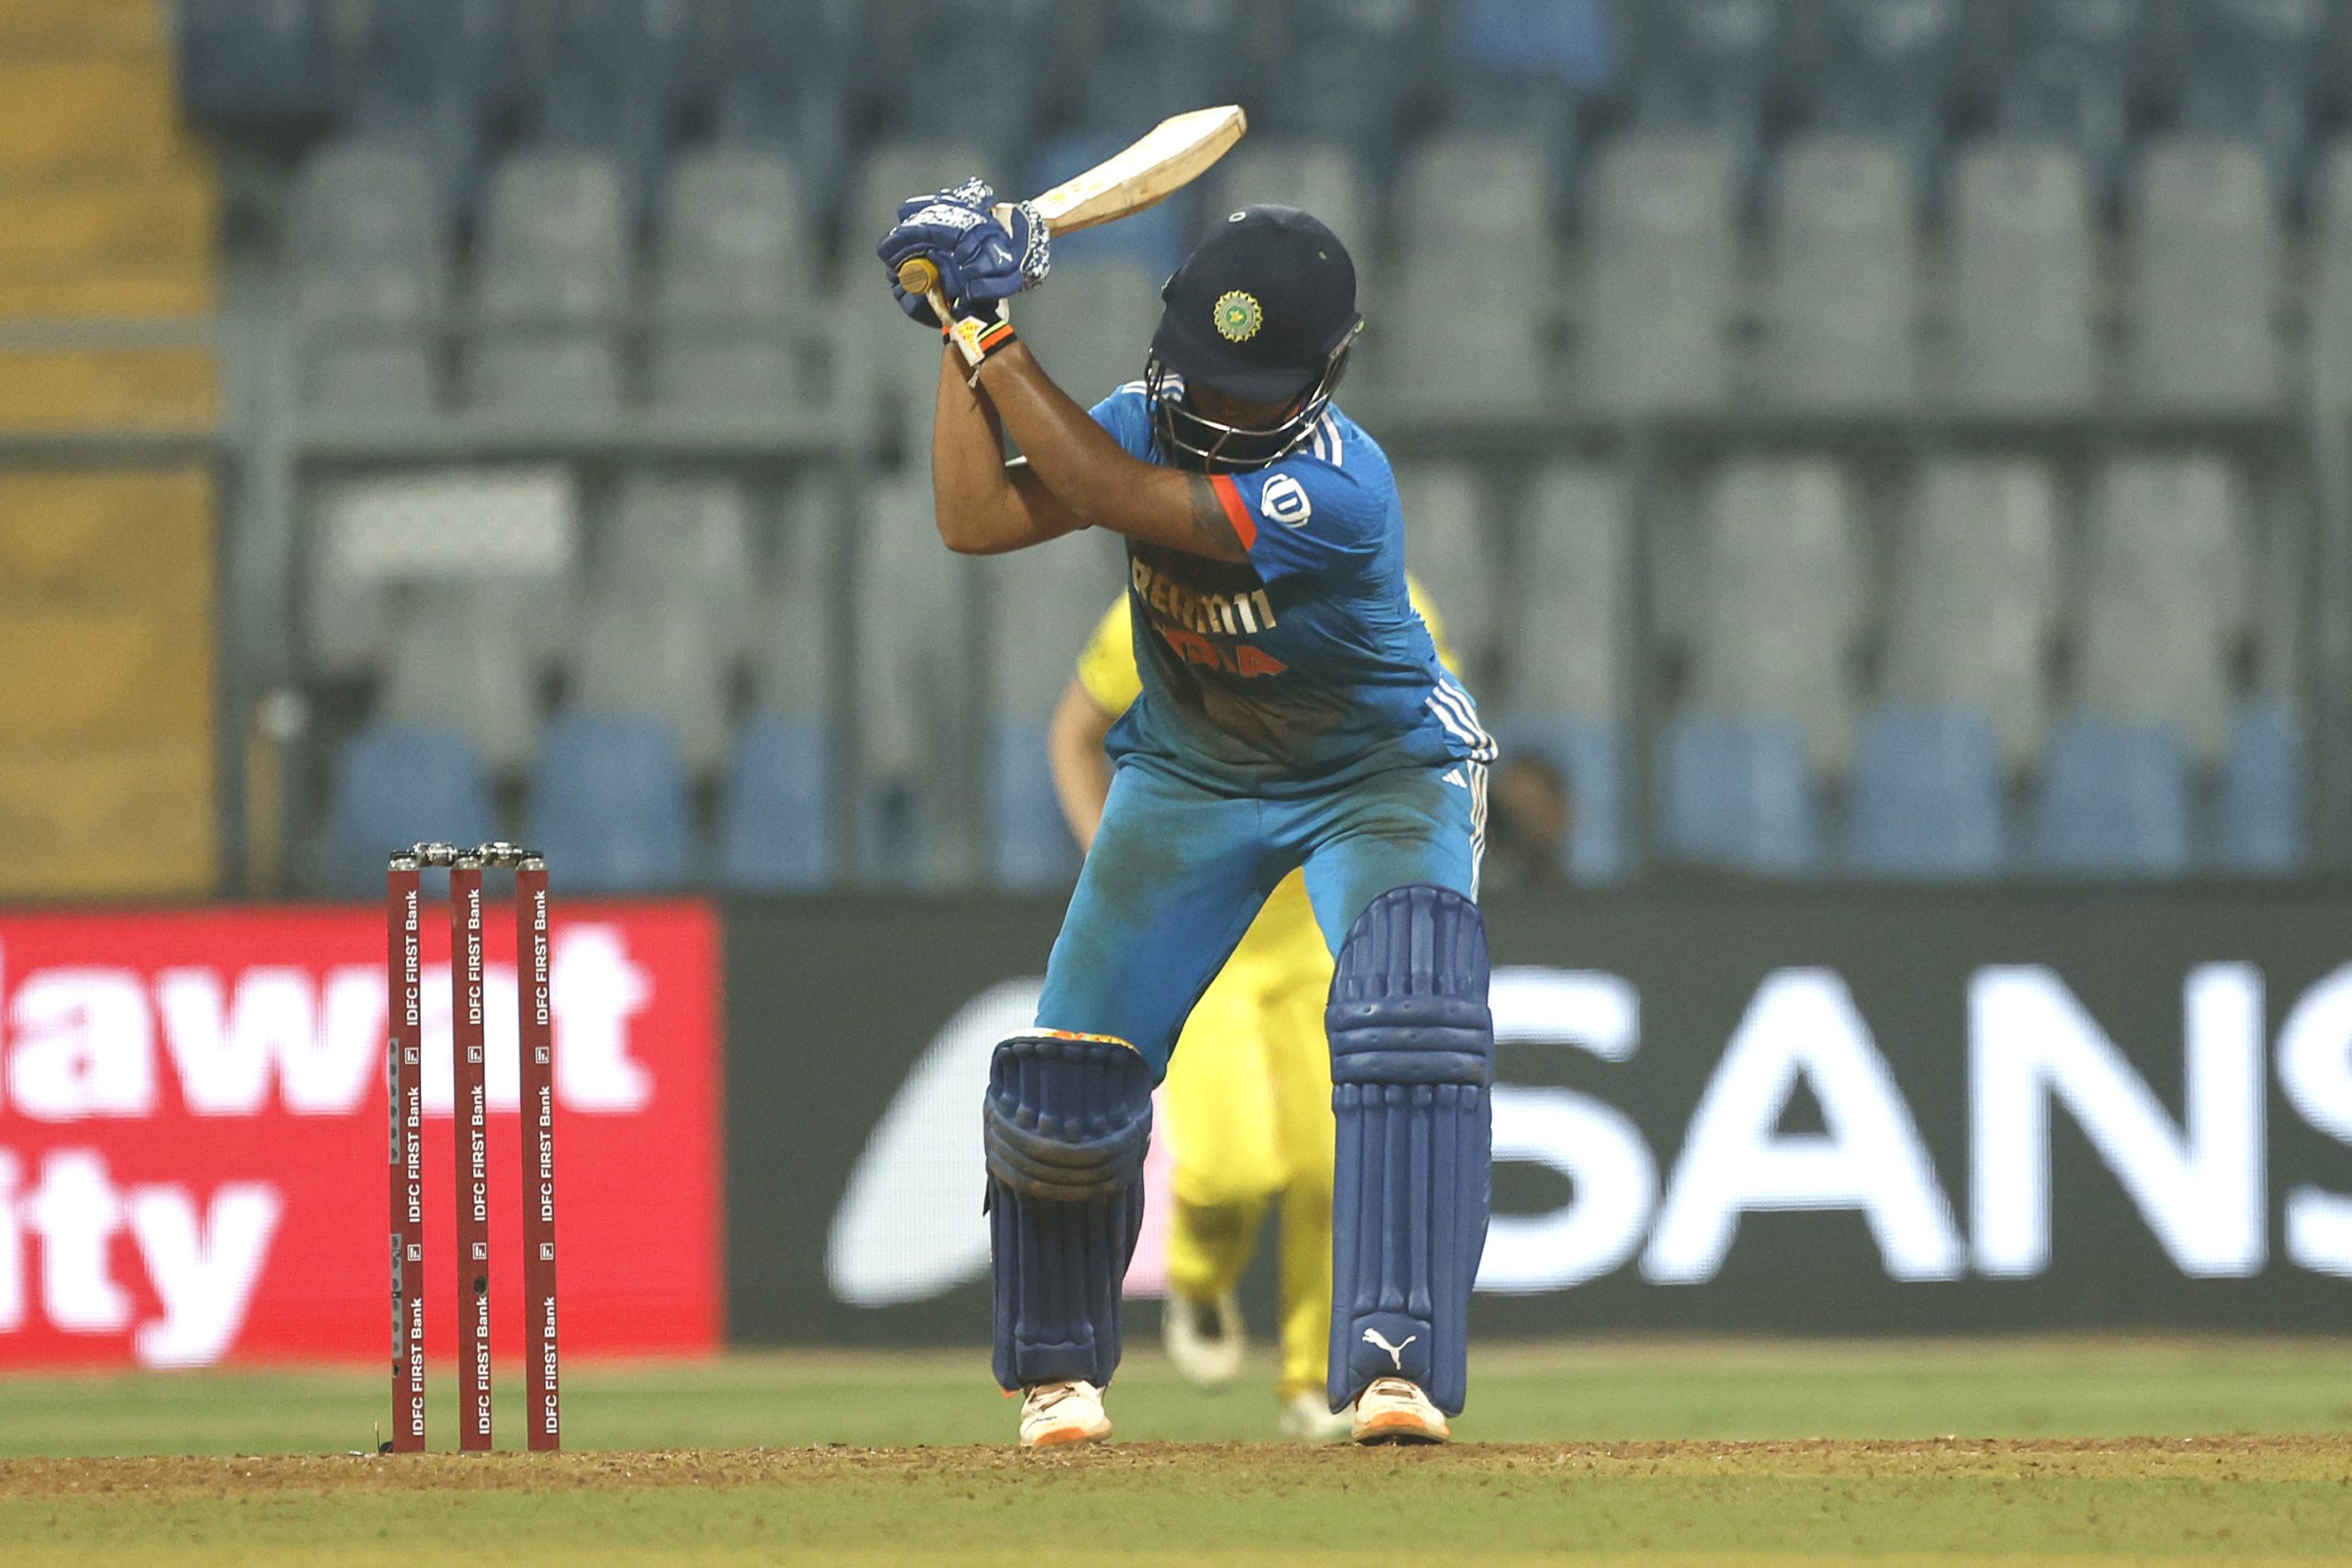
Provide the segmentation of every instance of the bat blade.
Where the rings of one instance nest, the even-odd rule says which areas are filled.
[[[1056,232],[1074,231],[1121,219],[1152,206],[1197,178],[1240,140],[1248,128],[1243,108],[1229,105],[1171,116],[1117,154],[1034,198],[1034,204]],[[940,272],[930,258],[915,255],[901,264],[897,274],[901,288],[910,294],[925,295],[940,287]],[[998,217],[1008,217],[1011,208],[999,206]]]
[[[1212,167],[1247,131],[1247,118],[1241,107],[1230,105],[1176,115],[1163,121],[1121,152],[1035,198],[1035,204],[1056,231],[1072,231],[1124,218],[1158,203]]]

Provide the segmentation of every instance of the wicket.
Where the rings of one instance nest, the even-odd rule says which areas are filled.
[[[426,1437],[422,1004],[422,871],[429,866],[449,870],[455,1192],[454,1246],[458,1262],[459,1450],[487,1452],[492,1440],[490,1210],[485,1031],[483,870],[513,868],[515,883],[527,1445],[534,1451],[560,1448],[554,1173],[554,1100],[548,871],[542,855],[502,841],[472,849],[426,842],[391,854],[388,868],[388,1044],[393,1431],[385,1451],[423,1451]]]

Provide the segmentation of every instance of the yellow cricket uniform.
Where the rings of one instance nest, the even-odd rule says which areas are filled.
[[[1165,1077],[1161,1131],[1170,1143],[1175,1205],[1167,1250],[1170,1287],[1194,1300],[1216,1299],[1238,1282],[1269,1203],[1282,1198],[1280,1396],[1323,1389],[1326,1382],[1331,1291],[1331,1186],[1335,1154],[1329,1048],[1322,1019],[1335,964],[1314,915],[1300,870],[1283,878],[1187,1021]],[[1101,712],[1115,717],[1140,695],[1126,596],[1122,596],[1100,623],[1078,663],[1077,679]],[[1454,665],[1440,623],[1415,583],[1410,592],[1446,665]]]

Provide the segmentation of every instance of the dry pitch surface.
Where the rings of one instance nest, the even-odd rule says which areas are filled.
[[[1148,1443],[1040,1456],[991,1448],[607,1452],[560,1455],[0,1461],[0,1539],[11,1565],[164,1562],[184,1567],[478,1562],[582,1568],[649,1563],[1214,1564],[1829,1562],[2300,1563],[2352,1561],[2352,1438],[2301,1437],[2200,1439],[1464,1444],[1445,1451]]]

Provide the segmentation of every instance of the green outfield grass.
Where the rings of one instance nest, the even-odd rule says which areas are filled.
[[[1136,1357],[1113,1392],[1122,1446],[1096,1453],[1023,1457],[1006,1450],[1013,1411],[990,1387],[982,1355],[752,1355],[693,1366],[576,1367],[568,1380],[566,1457],[368,1458],[389,1381],[373,1373],[240,1373],[99,1380],[0,1379],[0,1562],[34,1567],[168,1561],[176,1567],[458,1562],[479,1551],[503,1564],[1214,1562],[1219,1563],[1812,1562],[2352,1562],[2352,1340],[2029,1341],[1979,1343],[1610,1343],[1489,1348],[1474,1362],[1472,1404],[1453,1450],[1307,1450],[1272,1444],[1272,1396],[1258,1383],[1210,1397],[1179,1384],[1155,1357]],[[255,1461],[163,1456],[311,1455]]]

